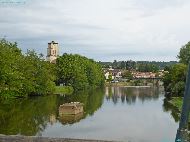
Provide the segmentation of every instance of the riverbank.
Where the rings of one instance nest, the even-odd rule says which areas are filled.
[[[153,86],[153,83],[149,82],[150,83],[143,83],[142,81],[138,81],[134,80],[136,81],[124,82],[117,82],[111,83],[107,82],[106,81],[105,86],[109,86],[107,87],[111,86],[115,86],[119,87],[126,86]]]
[[[132,85],[128,82],[121,82],[111,83],[107,82],[106,81],[105,86],[109,86],[107,87],[112,86],[130,86]]]
[[[173,104],[173,108],[174,107],[180,112],[181,112],[183,103],[183,98],[181,97],[172,97],[171,100],[168,101],[168,104],[169,102],[172,106]]]
[[[72,94],[74,90],[71,86],[56,86],[55,89],[54,94]]]
[[[168,107],[169,108],[171,109],[173,116],[176,121],[180,121],[181,112],[183,103],[183,98],[181,97],[173,97],[169,99],[165,98],[164,101],[165,103]]]
[[[10,135],[12,136],[2,135],[0,133],[0,142],[110,142],[112,141],[96,140],[92,140],[78,139],[62,138],[56,138],[42,137],[28,136],[24,136]]]

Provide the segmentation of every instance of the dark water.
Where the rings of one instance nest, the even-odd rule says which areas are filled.
[[[179,120],[170,106],[164,103],[164,96],[162,88],[141,87],[106,87],[105,89],[91,90],[68,96],[54,95],[43,97],[36,97],[28,99],[14,100],[3,102],[0,105],[0,133],[10,135],[33,135],[53,137],[64,137],[75,138],[96,139],[111,140],[137,142],[174,142]],[[66,102],[75,102],[75,101],[84,103],[85,114],[68,117],[59,116],[59,105],[60,105]]]

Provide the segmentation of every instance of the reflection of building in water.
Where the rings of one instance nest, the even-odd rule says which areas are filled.
[[[137,99],[143,102],[146,100],[154,99],[158,99],[159,93],[161,92],[158,87],[113,87],[109,88],[106,88],[108,92],[107,94],[112,94],[105,97],[109,100],[109,98],[110,100],[111,98],[115,105],[120,99],[123,104],[125,101],[129,104],[131,104],[135,103]]]
[[[49,118],[49,121],[52,126],[54,123],[56,123],[57,119],[56,121],[56,115],[55,114],[51,114]]]
[[[79,113],[75,115],[69,115],[59,114],[59,119],[62,124],[72,124],[76,122],[79,122],[83,117],[83,113]]]
[[[109,95],[109,87],[105,87],[105,94],[107,98]]]

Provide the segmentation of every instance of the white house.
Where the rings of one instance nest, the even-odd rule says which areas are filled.
[[[108,69],[104,69],[104,74],[106,79],[109,79],[110,74],[112,76],[112,80],[121,78],[122,77],[121,74],[122,74],[120,69],[114,69],[110,68]]]

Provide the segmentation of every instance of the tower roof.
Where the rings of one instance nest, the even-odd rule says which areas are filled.
[[[57,42],[53,41],[49,43],[47,44],[59,44]]]

